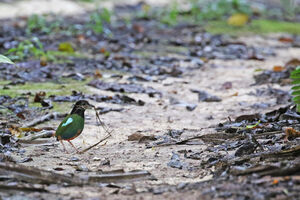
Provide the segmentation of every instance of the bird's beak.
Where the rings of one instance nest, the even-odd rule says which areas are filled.
[[[95,106],[91,104],[89,104],[85,106],[85,109],[91,109],[95,108]]]

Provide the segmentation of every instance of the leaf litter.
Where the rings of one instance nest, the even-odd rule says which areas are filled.
[[[239,60],[261,62],[275,55],[277,51],[271,47],[247,44],[222,35],[213,35],[204,31],[200,31],[191,26],[166,27],[162,29],[153,25],[154,21],[150,19],[139,21],[143,26],[131,26],[107,27],[115,36],[100,35],[86,31],[83,27],[84,19],[68,18],[60,25],[63,30],[71,24],[77,24],[78,35],[71,38],[61,31],[54,37],[37,28],[34,33],[45,47],[44,51],[55,50],[70,53],[74,51],[91,52],[94,56],[90,58],[82,58],[70,55],[62,62],[45,61],[40,58],[36,58],[29,52],[23,52],[26,59],[12,65],[0,64],[0,79],[11,82],[2,87],[7,89],[14,85],[18,86],[26,83],[55,81],[59,83],[61,78],[69,78],[81,81],[89,80],[89,85],[93,87],[93,93],[71,91],[63,96],[45,94],[41,91],[30,95],[20,95],[16,97],[1,94],[1,153],[1,175],[6,176],[1,179],[1,188],[9,190],[30,191],[38,191],[50,196],[58,193],[57,188],[63,188],[80,186],[100,187],[105,191],[115,195],[146,195],[150,193],[158,195],[163,194],[168,195],[179,192],[198,191],[200,196],[204,196],[210,199],[278,197],[296,197],[299,192],[299,132],[299,115],[293,106],[289,105],[290,95],[284,90],[273,88],[273,83],[287,84],[290,72],[297,63],[296,59],[292,60],[279,70],[266,70],[253,78],[257,85],[268,83],[272,86],[257,88],[247,96],[256,98],[265,96],[275,98],[277,103],[260,106],[258,110],[251,109],[232,120],[230,119],[217,125],[199,129],[185,128],[175,125],[181,121],[172,122],[173,113],[167,108],[170,104],[177,105],[174,110],[178,109],[186,118],[193,118],[198,111],[203,112],[202,107],[220,104],[229,100],[222,93],[209,87],[204,89],[216,92],[216,96],[201,90],[189,89],[199,87],[198,82],[189,83],[191,74],[196,73],[200,77],[215,66],[209,63],[216,60],[229,61]],[[169,115],[167,127],[151,125],[151,129],[133,133],[123,140],[115,141],[116,152],[108,152],[105,148],[113,148],[109,142],[104,146],[96,146],[103,141],[97,137],[98,142],[82,151],[88,151],[86,157],[77,154],[77,158],[66,157],[57,152],[55,143],[50,146],[31,146],[27,149],[10,131],[33,127],[46,122],[52,125],[50,120],[62,118],[66,113],[52,112],[52,102],[74,102],[80,99],[87,99],[103,104],[120,104],[120,108],[97,106],[97,112],[111,116],[116,124],[126,127],[129,123],[123,115],[130,109],[141,110],[135,123],[142,124],[148,114],[144,109],[156,102]],[[0,51],[5,53],[8,49],[18,47],[25,33],[23,28],[12,25],[10,21],[0,28],[1,35],[6,36],[1,39]],[[57,159],[51,166],[55,171],[42,170],[45,166],[41,163],[38,168],[30,167],[43,157],[50,160],[48,152]],[[33,129],[27,129],[23,139],[40,140],[45,138],[33,138],[39,134]],[[233,79],[218,85],[221,90],[233,90],[232,85],[237,86]],[[164,85],[164,81],[182,79],[187,82],[187,92],[182,94],[183,88],[175,81]],[[122,166],[132,162],[131,170],[117,169],[118,163],[113,155],[123,161]],[[161,176],[150,164],[168,176],[178,180],[173,182]],[[18,157],[14,152],[19,152],[22,159],[17,159],[24,164],[16,164],[9,156]],[[115,137],[122,137],[124,129],[118,129]],[[104,158],[88,162],[95,154]],[[29,106],[32,100],[43,107]],[[198,94],[198,99],[189,96],[191,92]],[[175,50],[178,46],[187,48],[179,52]],[[220,118],[211,113],[216,124]],[[168,88],[173,88],[171,101]],[[139,154],[130,159],[126,160],[132,154]],[[117,118],[118,112],[122,112],[122,117]],[[195,117],[195,123],[203,124]],[[74,198],[83,197],[74,193]],[[282,108],[275,108],[278,104],[282,104]],[[204,182],[200,178],[210,177]],[[146,55],[137,54],[143,50]],[[165,120],[162,116],[156,122]],[[144,98],[144,93],[152,98]],[[110,77],[105,79],[107,71]],[[131,144],[138,145],[130,149]],[[293,38],[292,45],[297,44]],[[153,127],[160,128],[156,132]],[[260,112],[267,108],[267,112]],[[72,166],[72,162],[79,163]],[[223,120],[228,116],[222,116]]]

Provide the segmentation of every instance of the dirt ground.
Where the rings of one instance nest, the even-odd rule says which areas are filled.
[[[193,171],[171,168],[167,165],[173,153],[183,150],[200,150],[205,149],[205,145],[187,145],[145,148],[145,144],[134,141],[128,141],[128,136],[134,133],[139,132],[145,135],[162,135],[170,129],[179,129],[197,130],[183,133],[183,138],[195,135],[211,133],[215,132],[214,128],[208,128],[226,120],[228,116],[233,119],[242,114],[250,114],[269,111],[279,107],[272,98],[250,96],[249,93],[267,86],[251,86],[254,82],[253,77],[255,69],[271,69],[275,65],[282,65],[287,61],[300,55],[300,50],[295,48],[281,48],[281,43],[277,42],[274,36],[266,36],[264,37],[245,37],[238,40],[250,42],[254,46],[262,46],[267,45],[275,48],[276,57],[267,57],[265,61],[258,61],[238,60],[230,61],[218,60],[210,61],[201,68],[185,75],[181,78],[168,78],[160,84],[147,83],[143,85],[152,86],[164,93],[162,98],[150,98],[146,95],[140,94],[132,95],[136,98],[144,100],[147,104],[141,107],[133,106],[125,106],[125,112],[111,112],[102,116],[102,120],[113,130],[113,136],[107,141],[106,145],[95,148],[82,155],[77,154],[68,143],[66,148],[73,152],[69,154],[64,153],[61,145],[53,139],[49,141],[49,145],[33,145],[23,146],[25,153],[16,155],[11,154],[16,161],[29,157],[34,160],[23,165],[33,166],[51,171],[56,168],[62,168],[61,174],[69,173],[80,175],[88,174],[90,172],[97,173],[97,171],[111,171],[121,169],[128,171],[140,169],[149,171],[157,180],[132,182],[126,186],[140,192],[147,191],[148,187],[163,185],[177,185],[181,183],[201,182],[212,179],[212,172],[199,168]],[[153,194],[147,193],[137,194],[134,198],[126,188],[117,194],[113,194],[116,189],[97,189],[92,187],[80,189],[72,187],[54,191],[66,199],[98,199],[127,199],[153,199]],[[81,136],[73,140],[74,145],[82,149],[96,142],[105,135],[104,131],[99,132],[99,128],[96,124],[94,111],[86,111],[86,126]],[[189,89],[203,89],[222,98],[222,102],[198,102],[196,94],[191,93]],[[186,193],[178,193],[168,192],[154,198],[185,199],[188,194],[189,199],[197,199],[199,191],[190,191]],[[172,97],[197,104],[197,108],[192,112],[181,106],[170,105],[168,100]],[[246,105],[251,105],[258,102],[268,102],[272,104],[268,109],[261,109],[255,110]],[[228,90],[221,89],[223,83],[228,81],[232,82],[233,88]],[[59,121],[52,121],[48,124],[42,126],[58,126]],[[288,90],[290,87],[284,87],[274,84],[272,87]],[[89,172],[79,172],[75,170],[80,166]],[[92,102],[96,106],[106,106],[109,104]],[[104,160],[109,160],[111,165],[100,165]],[[191,165],[197,165],[198,161],[191,160]],[[100,93],[97,89],[89,88],[95,93]],[[73,157],[78,158],[76,162],[71,161]],[[213,119],[208,118],[213,115]]]
[[[146,94],[128,94],[128,96],[145,101],[145,106],[121,105],[89,101],[96,106],[107,106],[115,108],[124,108],[124,112],[110,112],[100,117],[112,131],[112,137],[108,139],[105,145],[94,148],[83,154],[77,154],[71,146],[65,142],[66,147],[72,153],[66,154],[60,144],[54,138],[41,140],[42,144],[21,144],[22,153],[11,153],[10,155],[14,160],[19,161],[25,158],[32,158],[32,161],[21,164],[63,174],[76,175],[84,177],[93,174],[98,174],[103,171],[111,171],[123,169],[124,171],[141,170],[146,170],[156,178],[117,183],[115,187],[89,186],[83,186],[59,187],[55,185],[46,186],[49,193],[32,192],[28,193],[18,193],[11,197],[4,191],[3,199],[27,199],[212,199],[204,195],[204,188],[181,191],[171,189],[161,192],[154,189],[165,186],[169,188],[177,188],[186,183],[199,183],[213,179],[214,167],[210,170],[205,169],[200,165],[201,160],[184,159],[183,155],[179,154],[186,166],[193,166],[193,170],[186,167],[180,169],[167,166],[174,152],[202,151],[207,148],[206,144],[161,146],[149,148],[146,147],[147,142],[129,141],[127,137],[137,132],[147,136],[162,136],[170,130],[185,130],[180,138],[187,138],[216,132],[215,127],[220,123],[244,114],[264,113],[283,106],[276,103],[276,98],[269,96],[261,96],[259,97],[248,94],[269,86],[289,92],[290,86],[282,86],[276,83],[272,84],[256,85],[253,76],[258,73],[256,69],[265,70],[272,70],[275,65],[282,65],[294,58],[299,58],[300,50],[277,40],[281,34],[262,36],[245,36],[236,38],[234,42],[242,42],[257,48],[267,47],[273,50],[275,56],[265,56],[263,61],[242,59],[226,60],[217,59],[209,60],[197,69],[185,72],[179,77],[169,77],[159,82],[142,82],[143,87],[150,86],[160,91],[163,96],[151,98]],[[98,141],[106,133],[96,123],[94,110],[87,110],[85,128],[82,134],[71,142],[81,150]],[[191,89],[203,90],[221,98],[222,102],[199,102],[197,94],[191,92]],[[81,11],[81,7],[73,2],[65,1],[50,1],[44,5],[49,8],[53,5],[68,3],[70,10],[63,10],[69,14]],[[198,105],[192,112],[185,108],[185,104],[171,104],[172,97],[184,103],[188,103]],[[7,10],[9,5],[0,5],[0,18],[14,16],[17,11],[16,7],[9,15],[4,14],[3,10]],[[87,86],[89,91],[94,94],[109,95],[114,95],[114,93]],[[176,57],[184,60],[185,56],[179,53],[166,51],[162,53],[167,57]],[[53,120],[39,126],[57,127],[60,121]],[[250,105],[265,102],[270,105],[265,108],[254,108]],[[221,87],[226,82],[232,82],[232,88],[226,89]],[[178,67],[186,67],[187,63],[182,60]],[[131,75],[124,74],[123,81]],[[18,6],[25,2],[18,2]],[[54,12],[58,9],[55,5]],[[147,47],[144,51],[150,51]],[[234,151],[228,151],[230,155]]]

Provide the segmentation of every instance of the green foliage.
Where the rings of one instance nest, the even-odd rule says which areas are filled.
[[[9,58],[1,54],[0,55],[0,63],[3,63],[14,64]]]
[[[89,25],[95,33],[102,34],[100,33],[107,32],[105,28],[104,29],[104,24],[107,23],[108,25],[111,21],[111,12],[107,9],[105,8],[100,11],[92,13],[90,16],[90,21]]]
[[[300,112],[300,66],[299,66],[291,73],[290,77],[293,81],[292,80],[292,85],[295,85],[292,88],[292,95],[294,96],[292,100],[296,104],[297,108],[297,112]]]
[[[292,22],[275,21],[269,20],[264,20],[260,19],[262,20],[252,20],[251,23],[246,25],[242,27],[234,27],[228,26],[227,22],[225,21],[210,21],[205,25],[205,29],[209,32],[215,34],[223,34],[225,33],[231,35],[236,35],[253,34],[257,34],[280,33],[300,34],[300,23]]]
[[[64,51],[45,51],[43,45],[39,40],[38,38],[34,37],[33,39],[20,42],[18,46],[14,48],[9,49],[6,53],[11,60],[16,61],[20,61],[31,58],[40,59],[49,62],[57,62],[57,63],[62,61],[66,62],[69,61],[64,58],[70,56],[82,57],[82,56],[75,53],[74,52],[73,47],[68,45],[71,45],[66,42],[67,43],[60,43],[64,45],[61,45],[66,49],[59,49]]]
[[[204,4],[202,0],[190,0],[191,10],[191,12],[193,16],[196,20],[219,20],[223,18],[223,17],[227,17],[233,14],[237,13],[241,13],[249,15],[251,15],[252,11],[250,6],[249,3],[248,4],[246,0],[224,0],[208,1]]]
[[[42,44],[39,40],[39,39],[35,37],[31,40],[26,40],[19,43],[17,47],[9,49],[6,54],[7,54],[9,58],[15,61],[19,61],[23,60],[32,56],[36,58],[39,58],[43,56],[46,56],[46,52],[45,52]]]
[[[145,4],[141,7],[143,8],[137,12],[137,18],[140,18],[145,19],[150,18],[150,14],[151,6],[147,4]]]
[[[57,20],[51,23],[48,23],[45,17],[40,15],[35,15],[37,14],[30,16],[27,21],[26,34],[30,35],[31,34],[35,31],[39,31],[44,33],[49,34],[55,29],[58,29],[61,23],[61,22]]]
[[[297,8],[295,0],[281,0],[281,4],[283,8],[284,17],[287,19],[294,19],[296,15],[297,11],[298,8],[299,10],[299,7]]]
[[[168,25],[176,25],[177,23],[179,12],[178,8],[178,4],[175,2],[174,2],[170,10],[167,10],[163,16],[162,17],[161,22]]]

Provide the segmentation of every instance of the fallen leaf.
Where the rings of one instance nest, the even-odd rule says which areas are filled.
[[[222,84],[222,89],[227,89],[225,90],[230,89],[232,88],[232,82],[228,81]]]
[[[238,96],[238,92],[233,93],[235,94],[230,95],[231,97],[236,96]]]
[[[256,128],[260,123],[260,119],[256,124],[252,125],[247,125],[246,127],[247,129],[251,129]]]
[[[9,58],[5,56],[0,54],[0,63],[14,64]]]
[[[298,137],[300,137],[300,132],[291,127],[289,127],[285,129],[285,136],[284,140],[287,141],[290,139],[294,139]]]
[[[102,74],[101,74],[100,70],[97,69],[94,74],[94,77],[97,78],[102,78]]]
[[[133,26],[133,30],[139,33],[143,33],[145,31],[144,27],[138,24],[134,24]]]
[[[279,183],[279,180],[275,179],[274,179],[272,183],[274,185],[275,185]]]
[[[227,23],[232,26],[236,26],[239,27],[243,26],[247,23],[249,19],[248,15],[240,13],[236,13],[238,14],[234,14],[228,18]]]
[[[277,40],[284,43],[292,43],[294,40],[292,38],[288,37],[281,37]]]
[[[103,47],[99,49],[99,52],[103,54],[106,52],[106,49]]]
[[[282,66],[277,65],[273,67],[273,71],[276,72],[280,72],[284,70],[285,68]]]
[[[48,62],[47,64],[47,58],[44,56],[43,55],[40,59],[40,65],[43,66],[47,66]]]
[[[290,67],[296,67],[300,65],[300,60],[298,59],[293,59],[289,60],[285,65],[285,68]]]
[[[74,50],[71,44],[72,43],[67,42],[63,42],[59,44],[58,50],[62,52],[74,53]]]
[[[151,135],[147,136],[140,133],[134,133],[128,136],[128,141],[134,141],[143,142],[147,140],[156,140],[155,136],[153,135]]]
[[[21,119],[25,120],[26,118],[22,112],[20,112],[15,115]]]
[[[36,93],[34,98],[34,102],[37,103],[43,102],[42,101],[45,97],[46,96],[46,92],[42,91],[41,91],[37,93]]]

